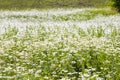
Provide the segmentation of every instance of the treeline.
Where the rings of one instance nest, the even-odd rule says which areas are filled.
[[[64,7],[85,7],[100,6],[106,6],[109,0],[0,0],[0,7],[1,9],[5,9],[18,8],[18,9],[21,8],[19,9],[26,8],[49,8]]]

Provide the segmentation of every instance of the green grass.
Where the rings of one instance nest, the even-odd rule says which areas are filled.
[[[29,15],[8,15],[7,18],[10,19],[14,19],[12,18],[17,19],[24,19],[26,21],[34,19],[37,19],[41,21],[84,21],[93,19],[97,17],[98,16],[108,16],[118,14],[115,10],[111,10],[110,8],[106,8],[100,9],[102,8],[98,9],[100,8],[96,9],[91,9],[90,11],[90,9],[83,11],[79,11],[75,13],[65,14],[53,15],[55,14],[51,15],[48,13],[43,16],[44,15],[31,15],[33,16]],[[5,16],[0,16],[1,19],[3,19],[7,16],[3,17]],[[68,8],[67,9],[68,11]]]
[[[38,79],[45,80],[58,80],[63,78],[77,80],[75,79],[81,80],[83,75],[86,79],[95,80],[99,77],[100,78],[101,78],[109,80],[119,80],[120,78],[120,68],[119,70],[120,62],[119,50],[120,46],[119,42],[120,38],[120,31],[113,27],[111,27],[111,31],[109,34],[104,32],[106,31],[101,27],[93,28],[95,27],[88,28],[87,31],[84,30],[76,26],[72,26],[68,28],[62,27],[54,27],[54,29],[47,28],[43,26],[38,26],[40,27],[36,28],[34,26],[26,29],[26,31],[22,33],[22,37],[19,37],[19,33],[17,29],[15,28],[10,28],[4,34],[0,35],[0,61],[1,59],[0,66],[1,66],[0,71],[1,71],[0,75],[5,76],[15,76],[11,80],[15,79],[20,80],[24,80],[28,79],[33,80],[40,80]],[[8,80],[6,79],[1,79],[4,80]]]
[[[117,27],[113,25],[109,26],[108,25],[104,26],[90,26],[84,29],[85,28],[80,28],[79,26],[71,25],[66,27],[54,26],[48,27],[40,25],[38,27],[34,26],[29,26],[22,32],[20,32],[18,28],[19,26],[20,25],[13,27],[12,26],[5,28],[5,32],[3,32],[0,36],[0,80],[54,80],[62,80],[60,79],[69,80],[83,80],[81,79],[90,80],[104,79],[107,80],[119,80],[120,78],[120,28],[118,24],[118,27]],[[33,18],[39,20],[39,17],[42,22],[49,21],[65,21],[63,22],[70,21],[87,21],[96,18],[96,17],[101,15],[105,17],[113,16],[117,14],[117,12],[109,10],[110,9],[93,9],[95,10],[89,9],[91,10],[86,10],[80,13],[80,12],[68,14],[54,15],[47,16],[37,15],[32,15],[34,16],[28,15],[12,15],[0,16],[1,21],[3,20],[2,19],[6,18],[10,20],[15,19],[22,20],[30,20],[30,22]]]
[[[16,10],[17,8],[17,10],[22,9],[29,9],[33,8],[31,9],[38,8],[54,8],[69,7],[67,8],[74,7],[87,7],[100,6],[104,6],[108,5],[109,0],[98,0],[100,1],[96,0],[90,0],[92,1],[87,0],[83,0],[85,1],[81,0],[69,0],[71,1],[67,0],[29,0],[31,1],[25,0],[10,0],[12,1],[6,0],[0,0],[0,9],[12,9]]]
[[[69,14],[61,16],[55,17],[55,20],[68,21],[68,20],[79,21],[84,21],[88,20],[93,19],[97,16],[101,15],[106,16],[114,15],[118,13],[115,11],[109,10],[111,9],[106,10],[102,9],[101,10],[97,9],[99,10],[88,10],[81,12],[80,12],[73,14]]]

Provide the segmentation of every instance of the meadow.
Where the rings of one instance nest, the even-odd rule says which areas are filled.
[[[57,9],[46,9],[38,10],[34,9],[30,10],[0,10],[0,80],[120,80],[120,14],[115,11],[108,8],[59,8]]]
[[[18,10],[29,9],[27,8],[31,9],[35,8],[36,10],[36,8],[40,9],[47,8],[66,8],[64,7],[70,8],[71,6],[71,8],[75,7],[79,8],[77,7],[94,7],[92,6],[97,7],[105,7],[109,5],[110,1],[111,0],[90,0],[92,1],[86,0],[0,0],[0,9],[8,9],[6,10],[15,9],[15,10],[18,9],[16,10],[20,9]]]

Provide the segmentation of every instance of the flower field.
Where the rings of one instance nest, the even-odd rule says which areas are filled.
[[[81,8],[83,9],[75,8],[69,9],[60,9],[38,10],[13,11],[1,10],[0,13],[0,80],[120,80],[120,14],[108,8]]]

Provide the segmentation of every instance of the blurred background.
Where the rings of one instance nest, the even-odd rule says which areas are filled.
[[[34,8],[57,8],[68,7],[66,8],[72,7],[70,8],[75,7],[104,7],[109,6],[110,0],[0,0],[0,9],[19,9]]]

